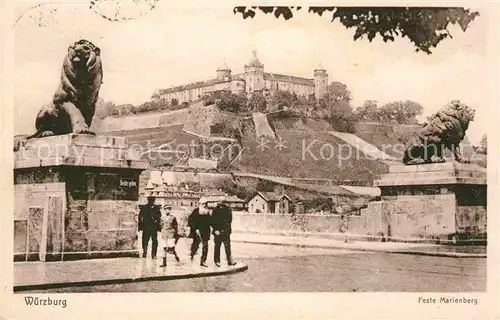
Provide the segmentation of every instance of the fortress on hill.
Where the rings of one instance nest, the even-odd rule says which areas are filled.
[[[166,89],[157,89],[152,96],[153,101],[163,99],[170,101],[173,99],[177,99],[179,103],[194,101],[201,98],[206,94],[218,91],[229,91],[236,94],[245,93],[250,96],[254,92],[261,92],[266,96],[270,95],[279,90],[294,93],[299,96],[307,96],[314,94],[317,100],[325,94],[328,83],[328,75],[326,70],[320,65],[314,70],[312,79],[287,75],[264,72],[264,66],[257,57],[256,51],[253,51],[253,56],[249,62],[244,66],[244,72],[239,74],[231,74],[231,70],[224,64],[217,69],[217,78],[204,81],[195,82]]]

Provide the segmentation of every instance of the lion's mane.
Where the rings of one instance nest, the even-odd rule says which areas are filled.
[[[88,40],[79,40],[69,47],[63,61],[59,85],[53,96],[52,104],[45,105],[40,109],[35,122],[35,126],[38,132],[28,138],[43,136],[43,132],[50,132],[55,135],[75,132],[74,123],[75,113],[69,115],[67,109],[63,108],[64,104],[70,103],[76,107],[83,117],[86,127],[84,131],[90,127],[95,111],[95,107],[102,82],[103,75],[102,62],[100,54],[100,49]]]

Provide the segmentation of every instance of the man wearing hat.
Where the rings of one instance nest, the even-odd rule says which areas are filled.
[[[232,209],[222,202],[219,202],[212,212],[212,223],[214,239],[214,262],[217,267],[221,266],[220,265],[220,254],[221,244],[224,244],[224,247],[228,266],[230,266],[237,264],[232,261],[231,252],[230,235],[232,230],[231,226],[232,222]]]
[[[139,213],[138,230],[142,232],[142,236],[143,258],[146,258],[149,240],[152,239],[152,258],[155,259],[156,258],[158,243],[157,234],[161,229],[161,214],[159,206],[155,205],[155,198],[152,196],[147,196],[147,204],[142,206]]]
[[[193,239],[190,256],[192,261],[198,250],[200,243],[202,244],[202,254],[200,264],[200,266],[204,267],[208,267],[206,263],[207,258],[208,254],[208,242],[210,238],[210,231],[211,219],[210,212],[208,207],[206,198],[202,197],[199,201],[199,208],[194,209],[188,218],[188,224],[190,228],[190,237]]]

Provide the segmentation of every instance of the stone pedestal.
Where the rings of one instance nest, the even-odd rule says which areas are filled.
[[[486,240],[487,220],[486,210],[487,196],[486,170],[474,164],[463,164],[455,162],[448,163],[416,165],[409,166],[401,165],[393,165],[389,167],[389,173],[382,175],[381,179],[373,183],[381,189],[382,231],[386,237],[396,239],[418,238],[448,240]]]
[[[109,256],[138,255],[136,243],[139,174],[148,167],[147,163],[140,160],[140,154],[136,151],[127,149],[124,137],[112,137],[69,134],[65,135],[17,141],[14,147],[14,182],[15,186],[14,249],[16,260],[61,260]]]

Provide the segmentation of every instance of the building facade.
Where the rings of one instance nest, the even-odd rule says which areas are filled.
[[[284,214],[288,214],[291,212],[291,208],[292,202],[289,196],[285,194],[279,195],[275,193],[271,192],[257,192],[255,196],[248,202],[248,211],[251,213],[265,213]]]
[[[199,200],[202,195],[201,193],[189,190],[176,186],[159,186],[152,189],[146,190],[145,196],[152,196],[156,198],[155,204],[163,206],[164,205],[171,205],[173,210],[192,210],[198,206]]]
[[[222,196],[218,195],[209,196],[205,197],[208,207],[212,209],[216,207],[218,203],[223,203],[233,210],[234,211],[246,211],[247,209],[247,204],[245,200],[240,199],[235,196],[231,196],[226,194]]]
[[[253,56],[250,60],[244,67],[244,72],[239,74],[231,74],[231,70],[225,64],[217,69],[215,79],[206,80],[165,89],[156,90],[152,97],[153,101],[163,99],[169,101],[176,99],[179,103],[195,101],[202,98],[206,94],[218,91],[227,91],[237,94],[245,93],[250,96],[253,92],[260,92],[267,96],[278,90],[291,92],[299,96],[303,96],[307,97],[312,94],[318,99],[324,96],[328,83],[328,73],[320,64],[313,72],[314,77],[312,79],[287,75],[264,72],[264,66],[258,58],[255,50]]]

